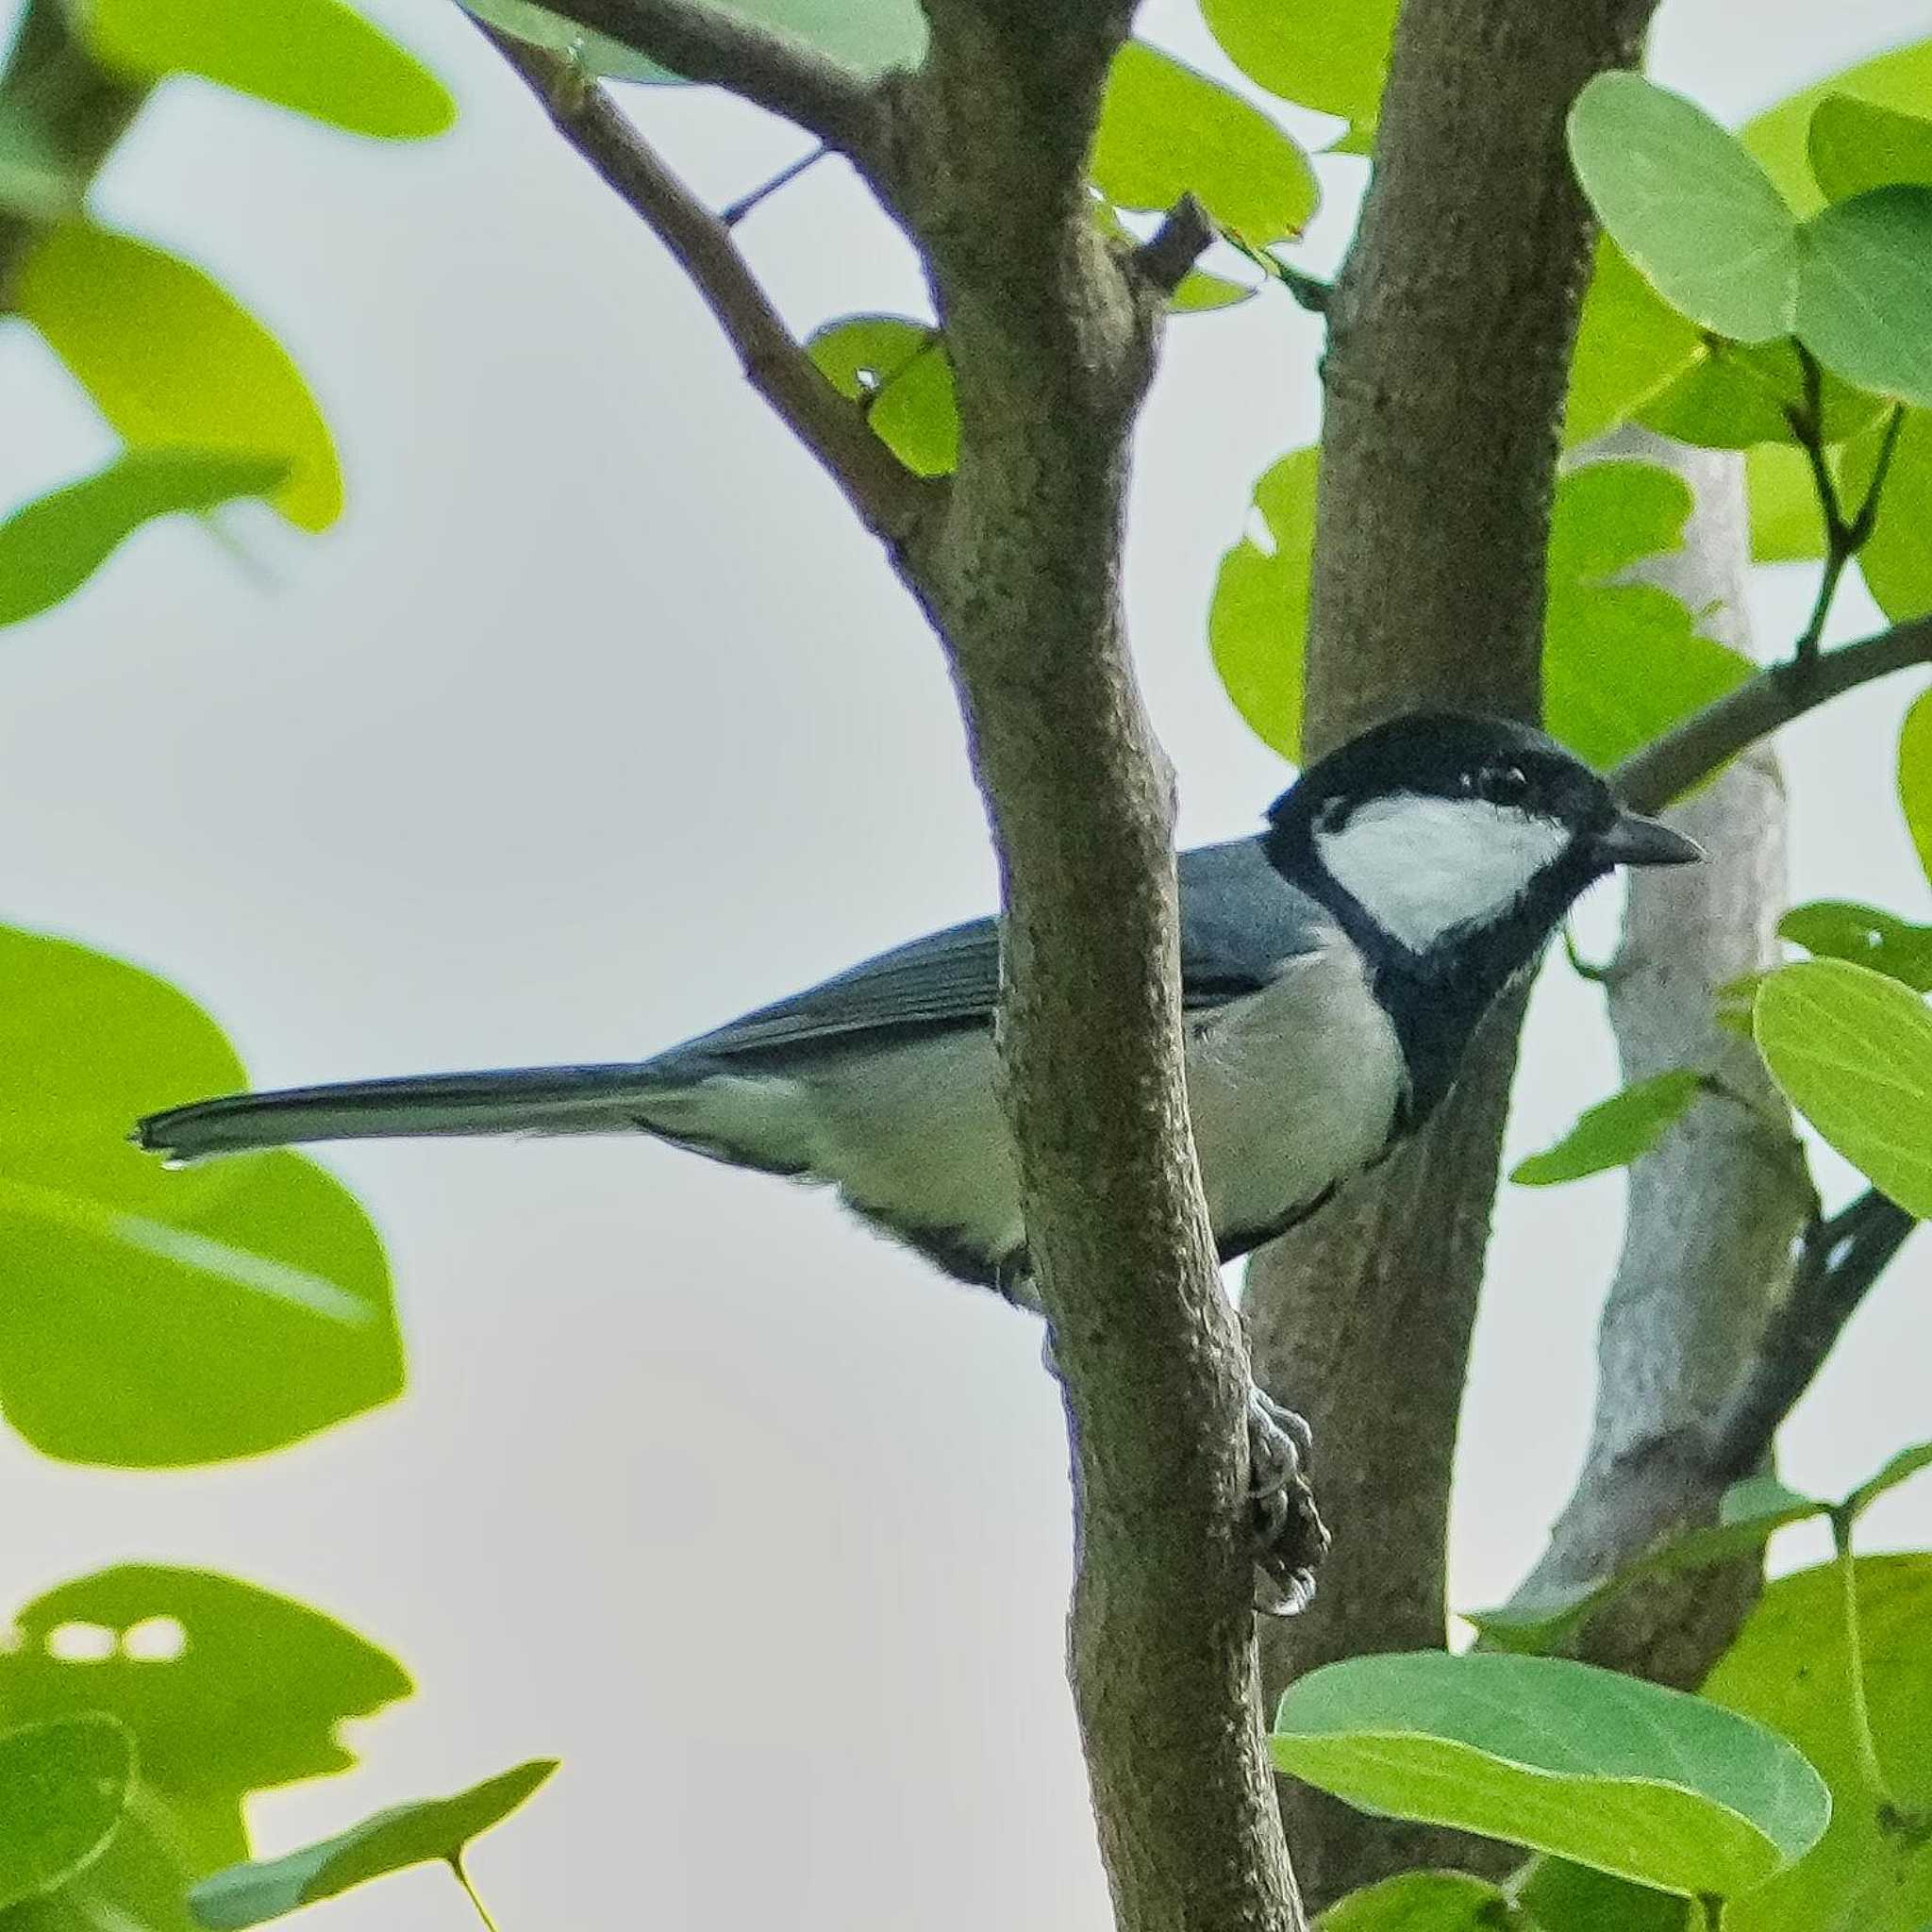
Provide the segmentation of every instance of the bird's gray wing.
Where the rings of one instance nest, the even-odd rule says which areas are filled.
[[[942,930],[874,957],[799,993],[750,1013],[670,1051],[663,1061],[777,1059],[795,1049],[890,1035],[918,1035],[991,1024],[999,992],[997,922],[988,917]],[[1254,839],[1185,852],[1179,861],[1183,988],[1189,1008],[1213,1007],[1268,985],[1285,960],[1315,950],[1325,914],[1276,874]]]

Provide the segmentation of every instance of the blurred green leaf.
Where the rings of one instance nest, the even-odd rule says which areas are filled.
[[[1902,420],[1871,535],[1857,556],[1860,573],[1874,601],[1895,623],[1932,612],[1932,410],[1907,409]],[[1863,501],[1873,478],[1885,427],[1881,422],[1845,446],[1841,467],[1844,492],[1854,508]]]
[[[1565,444],[1581,443],[1627,419],[1700,359],[1704,353],[1701,331],[1659,298],[1607,235],[1599,237],[1592,277],[1583,304],[1572,362],[1564,431]]]
[[[1674,473],[1654,463],[1618,459],[1583,464],[1564,475],[1552,518],[1548,562],[1552,576],[1593,586],[1646,558],[1680,548],[1693,500],[1689,486]]]
[[[1706,1695],[1776,1730],[1797,1746],[1826,1779],[1835,1798],[1828,1831],[1810,1856],[1761,1890],[1731,1904],[1724,1932],[1798,1932],[1798,1928],[1835,1926],[1864,1932],[1922,1932],[1932,1917],[1932,1557],[1914,1555],[1857,1558],[1856,1569],[1867,1702],[1876,1753],[1900,1810],[1876,1803],[1864,1775],[1853,1718],[1838,1566],[1830,1563],[1773,1581],[1706,1687]]]
[[[1245,75],[1281,98],[1351,122],[1347,152],[1367,153],[1377,113],[1398,0],[1202,0],[1205,22],[1227,57]]]
[[[1932,187],[1894,186],[1872,191],[1833,204],[1809,220],[1804,230],[1795,310],[1795,332],[1822,363],[1849,383],[1924,408],[1932,408]]]
[[[1324,1910],[1315,1922],[1315,1932],[1534,1932],[1500,1888],[1467,1874],[1451,1871],[1407,1872],[1348,1894]]]
[[[1799,263],[1798,222],[1763,170],[1737,141],[1691,102],[1631,72],[1600,73],[1581,91],[1568,119],[1570,151],[1583,191],[1616,243],[1672,307],[1702,326],[1741,341],[1764,341],[1791,331]]]
[[[133,967],[60,940],[0,927],[0,1409],[42,1453],[79,1462],[151,1467],[225,1459],[280,1446],[390,1399],[402,1389],[402,1361],[382,1247],[353,1197],[309,1160],[281,1152],[172,1174],[126,1143],[133,1119],[164,1105],[245,1084],[239,1062],[214,1024],[177,991]]]
[[[0,95],[0,208],[37,223],[54,222],[78,216],[86,193],[88,179],[49,144],[42,123],[17,92]]]
[[[1515,1893],[1528,1919],[1522,1932],[1707,1932],[1707,1921],[1701,1907],[1681,1896],[1657,1891],[1558,1858],[1538,1858]]]
[[[1822,558],[1825,550],[1824,521],[1813,478],[1805,453],[1794,444],[1764,442],[1753,446],[1743,454],[1750,521],[1751,558],[1756,562],[1807,561]]]
[[[1638,411],[1640,421],[1663,434],[1706,447],[1742,448],[1763,442],[1796,443],[1788,410],[1807,404],[1803,369],[1793,343],[1789,340],[1757,344],[1710,342],[1688,369]],[[1850,385],[1825,370],[1820,387],[1824,439],[1829,444],[1844,441],[1881,418],[1888,407],[1884,399]]]
[[[1811,119],[1807,142],[1812,175],[1829,201],[1844,199],[1874,188],[1902,181],[1932,186],[1932,122],[1867,103],[1851,94],[1832,93],[1820,102]]]
[[[0,1911],[55,1890],[97,1859],[114,1836],[127,1802],[134,1766],[132,1742],[125,1729],[109,1716],[95,1714],[0,1731]]]
[[[345,1770],[356,1761],[335,1735],[343,1720],[366,1717],[410,1692],[410,1680],[392,1658],[318,1610],[235,1579],[188,1569],[132,1563],[65,1583],[32,1602],[13,1620],[19,1641],[0,1651],[0,1721],[16,1724],[103,1710],[125,1724],[138,1746],[137,1795],[121,1830],[102,1858],[62,1890],[6,1917],[7,1932],[98,1932],[108,1926],[182,1932],[191,1925],[182,1899],[191,1881],[248,1854],[242,1802],[249,1793]],[[63,1634],[95,1632],[97,1655],[60,1656]]]
[[[1277,1767],[1356,1805],[1385,1814],[1456,1826],[1541,1850],[1669,1890],[1733,1896],[1747,1891],[1803,1856],[1824,1832],[1830,1805],[1824,1785],[1799,1753],[1774,1733],[1695,1697],[1582,1664],[1545,1657],[1432,1652],[1355,1658],[1320,1668],[1291,1686],[1281,1703],[1271,1742]]]
[[[89,49],[103,65],[147,80],[180,72],[194,75],[347,130],[383,138],[412,139],[438,134],[453,123],[457,109],[446,91],[423,64],[340,0],[69,0]]]
[[[1813,959],[1785,965],[1767,974],[1757,994],[1755,1035],[1773,1075],[1785,1094],[1834,1148],[1910,1214],[1932,1215],[1932,1020],[1919,997],[1901,983],[1858,965],[1837,959]]]
[[[1510,1179],[1519,1185],[1546,1186],[1567,1182],[1629,1164],[1656,1147],[1667,1131],[1694,1103],[1703,1090],[1703,1076],[1691,1069],[1675,1069],[1632,1084],[1614,1096],[1586,1110],[1563,1138],[1542,1153],[1526,1158],[1511,1171]]]
[[[1932,1465],[1932,1441],[1913,1445],[1895,1454],[1874,1476],[1852,1491],[1845,1499],[1842,1507],[1847,1514],[1855,1518],[1862,1513],[1881,1496]]]
[[[1253,515],[1261,532],[1245,536],[1223,556],[1210,608],[1208,631],[1213,663],[1236,708],[1262,740],[1292,761],[1300,758],[1301,704],[1319,450],[1313,446],[1286,455],[1265,472],[1255,487]]]
[[[198,1923],[213,1932],[239,1932],[389,1874],[429,1861],[456,1861],[473,1840],[510,1815],[558,1770],[557,1759],[532,1760],[446,1799],[419,1801],[384,1809],[342,1834],[271,1860],[236,1865],[198,1882],[189,1896],[190,1910]]]
[[[1828,900],[1808,903],[1788,909],[1778,923],[1778,934],[1819,958],[1850,960],[1901,981],[1919,991],[1932,991],[1932,926],[1914,924],[1884,910],[1857,902]]]
[[[1740,140],[1762,164],[1786,199],[1802,214],[1816,210],[1824,200],[1812,177],[1807,158],[1810,125],[1817,108],[1832,94],[1846,94],[1871,104],[1912,114],[1932,99],[1932,38],[1911,42],[1859,62],[1791,96],[1757,115],[1740,129]]]
[[[268,495],[285,480],[288,466],[278,460],[189,450],[132,451],[91,475],[25,504],[0,524],[0,625],[15,623],[51,608],[77,590],[132,532],[145,523],[176,512],[203,512],[240,497]]]
[[[1908,708],[1902,725],[1897,760],[1897,788],[1905,819],[1923,870],[1932,880],[1932,691],[1923,691]]]
[[[290,475],[272,500],[289,522],[317,531],[334,521],[342,507],[341,475],[327,428],[299,372],[275,339],[201,270],[146,242],[79,222],[52,227],[36,240],[17,269],[13,291],[17,309],[40,330],[117,430],[136,448],[188,448],[284,461]]]
[[[928,325],[888,315],[857,315],[829,323],[813,333],[805,347],[814,362],[842,395],[864,403],[869,425],[909,469],[925,477],[950,474],[958,459],[958,422],[951,364],[940,332]]]
[[[1094,183],[1110,203],[1125,208],[1165,210],[1191,192],[1216,220],[1258,246],[1297,234],[1315,210],[1320,196],[1312,169],[1298,145],[1266,115],[1230,91],[1152,46],[1132,41],[1122,47],[1112,65],[1090,166]]]

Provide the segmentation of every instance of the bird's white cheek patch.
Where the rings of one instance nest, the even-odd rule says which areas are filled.
[[[1331,874],[1384,930],[1413,951],[1424,951],[1452,928],[1499,915],[1522,896],[1535,877],[1560,858],[1570,842],[1571,833],[1557,821],[1474,798],[1457,799],[1404,793],[1360,806],[1338,829],[1314,833],[1319,855]]]

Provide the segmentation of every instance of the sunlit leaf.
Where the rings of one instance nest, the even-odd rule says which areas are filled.
[[[1778,934],[1817,957],[1850,960],[1901,981],[1919,991],[1932,991],[1932,926],[1916,924],[1876,908],[1851,901],[1828,900],[1807,903],[1788,909],[1778,922]]]
[[[1766,442],[1753,446],[1744,454],[1745,480],[1750,521],[1751,558],[1756,562],[1807,561],[1822,558],[1826,548],[1822,510],[1810,468],[1804,452],[1795,445]]]
[[[302,377],[275,340],[202,271],[151,244],[80,222],[50,228],[25,252],[12,287],[17,308],[41,331],[122,436],[138,448],[188,448],[284,461],[290,474],[272,500],[285,518],[313,531],[332,523],[341,508],[341,477],[330,435]]]
[[[1300,757],[1301,704],[1319,450],[1311,446],[1279,458],[1257,483],[1252,515],[1261,529],[1241,539],[1223,556],[1210,608],[1208,630],[1212,659],[1224,685],[1241,716],[1263,741],[1293,761]]]
[[[1571,155],[1583,191],[1615,242],[1673,308],[1702,326],[1746,342],[1768,340],[1791,329],[1798,271],[1797,221],[1762,169],[1737,141],[1692,103],[1632,72],[1598,74],[1580,92],[1568,120]]]
[[[1316,1932],[1535,1932],[1524,1926],[1502,1889],[1467,1874],[1451,1871],[1419,1871],[1401,1874],[1343,1896],[1315,1920]]]
[[[53,1890],[88,1867],[107,1848],[120,1824],[128,1797],[134,1766],[132,1740],[122,1725],[107,1715],[92,1714],[0,1731],[0,1911]]]
[[[1865,102],[1851,94],[1833,93],[1821,101],[1811,119],[1807,142],[1812,175],[1828,200],[1841,200],[1877,187],[1906,181],[1932,187],[1932,122]]]
[[[952,370],[941,335],[929,325],[887,315],[858,315],[829,323],[813,333],[807,344],[808,354],[841,394],[864,404],[869,425],[909,469],[926,477],[949,474],[958,462],[958,423]]]
[[[1795,331],[1823,364],[1852,384],[1924,408],[1932,408],[1932,187],[1900,186],[1877,189],[1831,205],[1806,224],[1796,296]]]
[[[1824,1832],[1830,1806],[1825,1786],[1799,1753],[1774,1733],[1695,1697],[1583,1664],[1543,1657],[1432,1652],[1356,1658],[1324,1667],[1293,1683],[1282,1700],[1271,1741],[1277,1767],[1357,1805],[1386,1814],[1456,1826],[1552,1853],[1664,1890],[1731,1896],[1747,1891],[1803,1856]]]
[[[1351,122],[1349,151],[1366,154],[1377,113],[1398,0],[1203,0],[1202,11],[1208,26],[1232,62],[1252,80],[1284,99]]]
[[[1607,236],[1599,237],[1593,275],[1583,305],[1573,356],[1564,430],[1565,443],[1583,442],[1625,420],[1690,367],[1704,352],[1700,331],[1661,299]]]
[[[1932,38],[1914,42],[1864,60],[1802,91],[1757,115],[1742,127],[1740,137],[1749,151],[1759,159],[1784,196],[1801,214],[1815,210],[1824,201],[1808,166],[1807,143],[1812,116],[1826,98],[1836,93],[1907,113],[1917,113],[1932,99]]]
[[[533,1794],[558,1767],[556,1759],[532,1760],[448,1798],[420,1801],[391,1807],[335,1837],[273,1859],[236,1865],[197,1883],[189,1896],[190,1909],[198,1923],[212,1932],[239,1932],[389,1874],[429,1861],[455,1861],[472,1840],[508,1817]]]
[[[1932,410],[1907,409],[1901,423],[1871,535],[1857,554],[1858,568],[1874,601],[1895,622],[1932,613]],[[1885,428],[1879,423],[1845,447],[1842,467],[1843,492],[1855,506],[1862,502],[1874,476]]]
[[[1757,344],[1708,343],[1688,369],[1639,409],[1639,420],[1660,433],[1706,447],[1743,448],[1761,442],[1796,443],[1790,410],[1809,408],[1800,358],[1789,340]],[[1884,398],[1857,388],[1824,370],[1819,386],[1824,441],[1835,444],[1857,435],[1883,416],[1889,406]]]
[[[388,138],[419,138],[441,132],[455,118],[455,104],[436,77],[418,60],[340,0],[70,0],[89,49],[105,66],[145,78],[189,73],[356,133]]]
[[[1834,1148],[1909,1213],[1932,1215],[1932,1020],[1919,997],[1898,981],[1836,958],[1790,963],[1768,974],[1758,990],[1755,1012],[1756,1038],[1773,1075],[1785,1094]]]
[[[1266,115],[1232,92],[1154,47],[1134,41],[1122,47],[1111,69],[1090,167],[1095,186],[1118,208],[1164,210],[1191,192],[1214,219],[1259,246],[1298,233],[1315,210],[1320,196],[1311,167],[1297,144]]]
[[[1932,880],[1932,690],[1920,694],[1907,710],[1902,726],[1897,761],[1897,787],[1906,821],[1924,872]]]
[[[1546,1186],[1572,1181],[1634,1162],[1657,1146],[1670,1127],[1689,1110],[1704,1090],[1703,1076],[1691,1069],[1677,1069],[1640,1081],[1585,1111],[1565,1136],[1548,1149],[1523,1160],[1511,1171],[1510,1179],[1519,1185]]]
[[[82,585],[128,535],[143,524],[173,513],[206,511],[239,497],[268,495],[286,478],[286,465],[277,460],[188,450],[156,450],[130,453],[92,475],[25,505],[0,524],[0,625],[15,623],[55,606]]]

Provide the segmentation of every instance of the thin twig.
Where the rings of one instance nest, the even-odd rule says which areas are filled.
[[[735,227],[768,198],[801,175],[833,151],[822,142],[809,151],[719,210],[719,219],[726,227]]]
[[[698,200],[641,135],[606,91],[567,58],[522,42],[479,21],[477,25],[541,102],[564,137],[668,247],[739,354],[747,379],[838,485],[861,519],[897,555],[936,500],[936,490],[906,469],[869,427],[862,409],[838,391],[795,340],[746,263],[724,222]]]

